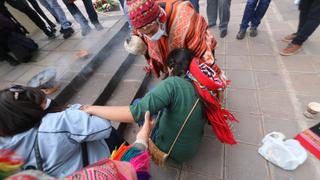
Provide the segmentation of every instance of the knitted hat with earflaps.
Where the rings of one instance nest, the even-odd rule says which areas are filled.
[[[133,28],[136,29],[140,28],[152,22],[157,19],[160,15],[162,11],[159,5],[153,0],[127,0],[128,12]]]

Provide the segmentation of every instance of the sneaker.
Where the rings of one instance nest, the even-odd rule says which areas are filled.
[[[239,40],[245,39],[244,38],[246,34],[246,31],[244,30],[240,30],[237,35],[236,38]]]
[[[297,38],[297,33],[292,33],[292,34],[285,36],[282,40],[285,42],[291,42],[296,36]]]
[[[302,47],[302,45],[295,44],[291,43],[289,43],[287,47],[283,49],[280,53],[280,55],[284,56],[288,56],[296,54],[300,51],[301,51]]]
[[[249,33],[250,37],[256,37],[258,35],[258,31],[257,28],[250,28],[250,32]]]
[[[221,30],[220,33],[220,37],[223,38],[227,35],[227,30]]]
[[[91,31],[91,27],[89,26],[86,27],[81,29],[81,35],[84,36],[88,35]]]
[[[94,24],[94,25],[97,31],[100,31],[104,29],[104,27],[99,23],[98,23]]]
[[[69,39],[67,38],[71,37],[74,32],[74,29],[71,27],[68,28],[63,30],[62,29],[63,38],[65,39]]]

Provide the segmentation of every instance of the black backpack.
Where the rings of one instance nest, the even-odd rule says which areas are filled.
[[[14,56],[17,61],[22,62],[29,62],[31,59],[34,53],[38,48],[38,45],[31,39],[20,33],[14,32],[12,32],[8,38],[8,46],[9,50]]]

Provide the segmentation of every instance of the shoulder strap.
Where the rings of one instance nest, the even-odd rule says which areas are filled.
[[[175,144],[183,130],[187,122],[190,118],[195,109],[195,108],[199,102],[199,98],[198,98],[193,106],[185,120],[180,129],[176,137],[175,138],[175,139],[171,146],[169,150],[168,155],[169,156]]]
[[[89,165],[88,155],[87,144],[86,142],[82,142],[81,145],[81,151],[83,163],[83,167],[85,167]]]
[[[43,161],[41,157],[39,146],[38,141],[38,130],[37,130],[35,139],[34,148],[35,155],[36,161],[36,165],[38,170],[43,171]]]

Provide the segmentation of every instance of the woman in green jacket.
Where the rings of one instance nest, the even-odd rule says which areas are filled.
[[[143,119],[145,112],[149,110],[151,114],[158,114],[159,110],[161,112],[157,120],[156,129],[154,139],[155,143],[159,149],[167,154],[182,125],[198,98],[198,94],[191,81],[187,78],[186,74],[189,68],[190,63],[193,58],[192,53],[187,49],[181,49],[183,48],[174,50],[170,53],[166,62],[170,76],[161,82],[151,91],[146,94],[138,103],[128,106],[86,106],[82,109],[89,113],[109,120],[129,123],[138,122]],[[203,133],[203,128],[206,122],[206,120],[202,113],[202,104],[198,103],[195,109],[174,146],[169,158],[178,163],[184,162],[192,158],[198,151]]]

